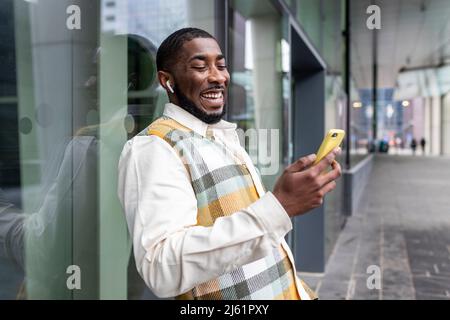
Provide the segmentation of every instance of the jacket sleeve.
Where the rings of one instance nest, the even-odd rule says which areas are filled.
[[[217,218],[211,227],[197,226],[197,202],[188,174],[181,160],[169,144],[157,136],[138,136],[125,143],[119,162],[118,195],[123,207],[133,244],[137,269],[149,288],[159,297],[172,297],[184,293],[199,284],[217,277],[240,266],[262,258],[279,245],[281,240],[292,228],[291,220],[284,209],[271,192],[267,193],[248,207],[229,216]]]

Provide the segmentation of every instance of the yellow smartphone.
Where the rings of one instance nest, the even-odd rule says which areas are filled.
[[[321,161],[326,155],[341,144],[345,135],[345,131],[340,129],[332,129],[330,130],[329,130],[324,139],[316,155],[316,159],[313,165],[315,165]]]

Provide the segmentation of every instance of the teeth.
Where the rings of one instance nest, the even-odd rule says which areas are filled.
[[[202,94],[203,97],[210,99],[217,99],[222,98],[222,93],[205,93],[207,94]]]

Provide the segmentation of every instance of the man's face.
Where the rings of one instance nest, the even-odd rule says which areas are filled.
[[[175,80],[175,93],[179,101],[180,106],[186,109],[202,120],[208,123],[213,123],[218,122],[225,112],[225,106],[227,99],[227,89],[230,77],[226,67],[225,59],[215,39],[207,38],[196,38],[183,44],[179,59],[173,71],[173,75]]]

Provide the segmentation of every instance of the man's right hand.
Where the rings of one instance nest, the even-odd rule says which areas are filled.
[[[339,164],[335,159],[341,152],[341,148],[336,148],[324,158],[316,165],[312,166],[316,158],[315,153],[301,158],[286,168],[283,173],[278,179],[272,192],[284,208],[290,217],[302,214],[322,205],[324,196],[335,188],[336,184],[335,180],[341,176],[341,168]],[[331,165],[332,170],[326,173],[322,173]]]

